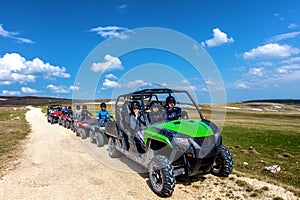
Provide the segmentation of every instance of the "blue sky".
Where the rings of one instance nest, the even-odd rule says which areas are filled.
[[[92,1],[74,0],[49,1],[27,0],[5,0],[0,2],[0,95],[25,96],[29,95],[63,97],[72,98],[73,93],[82,89],[83,82],[78,82],[78,74],[83,64],[95,47],[108,39],[116,38],[120,41],[125,41],[129,39],[128,32],[133,29],[148,27],[155,27],[169,29],[185,35],[198,43],[208,54],[215,64],[223,81],[227,102],[255,99],[278,99],[285,98],[300,99],[300,2],[296,0],[226,0],[190,0],[186,1],[172,0],[159,1],[133,0]],[[146,49],[141,51],[134,51],[118,57],[112,52],[102,54],[87,68],[91,74],[99,77],[95,92],[95,98],[109,98],[114,89],[119,88],[122,92],[125,87],[151,86],[148,76],[153,76],[150,71],[145,70],[146,75],[140,72],[134,77],[128,78],[125,84],[123,76],[142,65],[149,68],[148,64],[153,63],[165,65],[167,70],[172,69],[181,75],[176,78],[157,73],[157,82],[166,87],[189,88],[204,102],[210,102],[210,88],[219,88],[219,83],[210,76],[201,77],[186,61],[175,56],[168,52],[157,50]]]

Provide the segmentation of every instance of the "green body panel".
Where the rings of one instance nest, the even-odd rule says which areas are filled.
[[[162,135],[158,133],[157,132],[157,128],[156,130],[153,126],[149,126],[144,132],[144,143],[146,144],[149,138],[152,139],[154,139],[158,141],[162,142],[166,144],[172,148],[171,142],[170,141],[167,137]]]
[[[210,136],[214,134],[211,128],[206,124],[198,120],[188,120],[182,119],[180,120],[176,120],[159,124],[152,126],[147,127],[147,128],[144,133],[144,142],[146,143],[149,137],[150,138],[151,138],[162,142],[167,144],[168,146],[172,147],[171,143],[167,137],[162,135],[157,132],[157,129],[165,129],[188,136],[193,137],[191,138],[198,137],[205,137]]]

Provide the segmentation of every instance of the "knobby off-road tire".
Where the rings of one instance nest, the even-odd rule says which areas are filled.
[[[228,149],[223,145],[222,144],[219,148],[219,155],[216,159],[215,163],[212,170],[212,174],[216,176],[223,177],[227,177],[232,173],[233,167],[233,160],[231,155]]]
[[[149,164],[149,178],[153,191],[158,195],[162,197],[167,197],[171,196],[173,192],[175,187],[176,181],[173,168],[171,164],[167,159],[166,157],[159,155],[152,158]]]
[[[96,142],[94,136],[93,132],[91,129],[89,132],[90,141],[91,143],[95,143]]]
[[[76,131],[78,131],[79,135],[81,138],[81,139],[85,139],[87,136],[86,131],[82,128],[80,128]]]
[[[103,147],[104,145],[104,138],[103,134],[99,132],[95,132],[96,142],[97,146],[99,147]]]
[[[111,158],[115,158],[119,157],[119,153],[116,149],[116,143],[115,138],[111,137],[109,137],[108,142],[108,149],[109,155]]]
[[[68,121],[67,120],[65,124],[67,129],[70,129],[70,122]]]

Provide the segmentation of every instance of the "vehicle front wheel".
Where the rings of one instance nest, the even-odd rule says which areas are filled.
[[[219,154],[215,161],[214,165],[212,169],[212,174],[216,176],[223,177],[227,177],[232,173],[233,167],[233,160],[231,155],[228,149],[223,145],[222,144],[219,148]]]
[[[91,143],[95,143],[96,142],[94,136],[93,132],[91,129],[89,132],[90,141]]]
[[[100,147],[104,146],[104,138],[102,133],[97,132],[95,133],[96,139],[96,143],[98,147]]]
[[[152,188],[154,192],[158,195],[162,197],[170,197],[172,194],[174,190],[176,181],[173,168],[169,161],[168,161],[166,157],[159,155],[152,158],[149,164],[149,177]]]
[[[78,127],[77,132],[81,138],[81,139],[85,139],[87,137],[86,132],[83,128],[79,128]]]
[[[119,153],[116,148],[116,143],[115,138],[111,137],[109,137],[108,142],[108,146],[109,156],[113,158],[115,158],[119,157]]]

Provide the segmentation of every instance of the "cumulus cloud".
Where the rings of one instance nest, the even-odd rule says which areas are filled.
[[[219,28],[215,28],[214,30],[213,28],[213,38],[201,43],[203,45],[201,46],[214,47],[219,46],[223,44],[229,43],[233,43],[234,41],[235,40],[231,37],[229,38],[226,33],[222,32]]]
[[[251,68],[249,69],[249,73],[250,75],[259,76],[263,76],[263,72],[264,68],[260,67],[258,68]]]
[[[300,70],[300,64],[292,64],[288,65],[285,65],[278,68],[275,70],[279,73],[283,73],[285,74],[289,73],[293,73],[291,72],[298,70],[296,71]]]
[[[236,86],[237,89],[250,89],[250,87],[244,83],[237,83]]]
[[[114,57],[108,54],[104,56],[104,62],[100,63],[93,63],[91,69],[92,71],[96,72],[100,72],[102,73],[106,71],[118,70],[122,70],[125,68],[122,65],[122,64],[118,57]]]
[[[119,86],[118,82],[107,79],[105,79],[103,83],[103,85],[102,90],[110,88],[119,87],[120,85]]]
[[[70,93],[70,92],[75,90],[79,90],[79,87],[77,86],[61,86],[63,85],[56,86],[52,84],[48,84],[50,85],[47,85],[47,88],[51,90],[52,92],[57,93]]]
[[[2,90],[2,95],[11,96],[17,96],[21,95],[21,92],[20,91],[16,91]]]
[[[3,24],[0,24],[0,36],[2,36],[4,38],[9,38],[21,43],[35,43],[31,40],[26,38],[20,37],[18,37],[16,36],[20,34],[18,32],[14,32],[8,31],[3,28]]]
[[[292,47],[288,45],[282,45],[275,43],[270,43],[262,46],[258,46],[257,48],[252,49],[249,51],[244,53],[243,56],[244,59],[257,59],[257,58],[261,59],[280,58],[285,58],[290,56],[294,54],[298,54],[300,51],[298,48]]]
[[[43,61],[38,58],[33,59],[32,61],[28,61],[18,53],[7,53],[2,57],[0,57],[0,85],[9,85],[17,83],[24,84],[31,82],[35,82],[37,78],[41,77],[45,79],[62,78],[69,78],[70,74],[66,73],[66,69],[64,67],[54,66],[48,63],[44,63]]]
[[[118,80],[118,76],[117,78],[114,74],[109,74],[105,75],[105,78],[109,79]]]
[[[292,38],[296,37],[300,35],[300,31],[296,32],[292,32],[278,35],[274,36],[269,39],[268,43],[274,43],[284,40],[291,38]]]
[[[34,94],[39,93],[42,91],[38,91],[38,90],[27,87],[22,87],[21,90],[22,93],[25,94]]]
[[[127,28],[115,26],[108,26],[104,27],[98,27],[90,29],[90,32],[96,32],[96,33],[104,38],[110,38],[114,37],[122,39],[127,39],[128,37],[129,36],[123,33],[123,32],[128,30]]]

